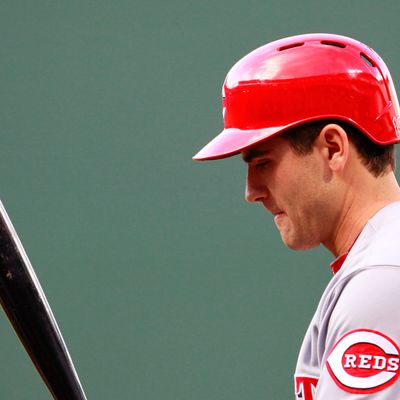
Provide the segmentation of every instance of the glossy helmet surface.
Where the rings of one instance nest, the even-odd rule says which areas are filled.
[[[237,62],[228,73],[223,86],[223,104],[224,130],[194,156],[194,160],[210,160],[232,156],[251,146],[291,128],[306,122],[325,119],[336,119],[346,121],[354,125],[375,142],[382,145],[400,142],[400,128],[399,105],[391,76],[384,62],[376,52],[359,41],[344,36],[329,34],[306,34],[281,39],[267,44],[253,51]]]

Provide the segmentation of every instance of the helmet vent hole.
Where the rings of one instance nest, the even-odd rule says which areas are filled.
[[[333,41],[329,41],[325,40],[320,42],[322,43],[320,44],[326,45],[333,46],[341,48],[345,48],[346,46],[347,45],[337,42]]]
[[[369,57],[363,53],[360,53],[361,58],[366,62],[369,66],[374,67],[376,66],[374,62]]]
[[[299,47],[305,44],[302,42],[298,42],[300,43],[294,43],[280,47],[278,50],[278,51],[282,51],[292,48]]]

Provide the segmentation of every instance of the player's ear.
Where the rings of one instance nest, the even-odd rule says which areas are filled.
[[[332,123],[326,125],[321,131],[317,139],[316,144],[322,155],[328,164],[332,171],[338,171],[342,169],[346,163],[349,155],[349,142],[348,137],[344,129],[336,124]]]

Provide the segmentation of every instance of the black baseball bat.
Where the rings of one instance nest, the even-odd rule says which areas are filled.
[[[0,302],[13,327],[42,378],[55,400],[86,400],[85,394],[61,333],[38,279],[23,247],[3,205],[0,200]]]

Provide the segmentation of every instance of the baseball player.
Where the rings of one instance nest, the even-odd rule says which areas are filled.
[[[247,165],[246,197],[248,201],[261,203],[272,216],[283,241],[291,249],[307,249],[323,244],[335,257],[331,267],[334,275],[325,290],[303,341],[295,372],[294,392],[298,400],[343,400],[352,399],[391,400],[400,399],[400,192],[394,173],[395,165],[394,144],[400,141],[399,105],[389,71],[379,55],[366,45],[346,37],[329,34],[306,34],[278,40],[256,49],[237,62],[229,72],[223,86],[223,104],[224,130],[194,156],[194,160],[213,160],[240,154]]]

